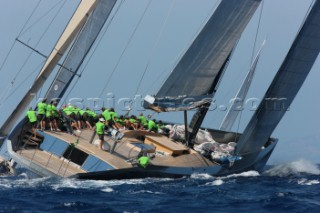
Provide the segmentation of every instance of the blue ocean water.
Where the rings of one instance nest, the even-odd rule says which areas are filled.
[[[51,213],[86,212],[120,212],[127,213],[154,212],[158,213],[165,212],[242,212],[319,212],[320,206],[320,167],[305,160],[301,160],[287,164],[272,166],[268,166],[262,174],[252,171],[225,177],[212,177],[206,174],[195,174],[191,177],[176,179],[158,179],[154,178],[139,180],[127,180],[99,181],[50,178],[40,178],[22,169],[18,170],[19,174],[15,176],[0,176],[0,212],[20,212],[27,213],[47,212]]]

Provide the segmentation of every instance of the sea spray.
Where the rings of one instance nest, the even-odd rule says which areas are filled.
[[[318,175],[320,174],[320,170],[318,166],[316,164],[306,160],[302,159],[290,163],[277,165],[268,170],[263,173],[266,175],[273,176],[277,176],[284,177],[292,175],[299,175],[300,173],[304,173],[312,175]]]

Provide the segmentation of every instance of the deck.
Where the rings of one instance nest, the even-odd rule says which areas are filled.
[[[205,167],[217,164],[204,157],[200,154],[180,143],[173,141],[165,136],[158,134],[145,131],[139,131],[135,130],[131,131],[121,131],[124,135],[121,141],[117,142],[105,135],[105,140],[109,145],[108,151],[100,150],[97,145],[94,145],[94,141],[98,139],[92,130],[84,130],[80,133],[76,133],[76,136],[61,132],[55,132],[45,131],[44,133],[70,145],[74,144],[76,148],[82,152],[99,159],[109,165],[114,169],[130,168],[133,166],[129,161],[136,158],[144,149],[134,144],[150,145],[156,149],[149,151],[155,153],[155,157],[151,160],[151,164],[157,165],[179,167]],[[39,149],[38,147],[28,147],[15,152],[27,160],[43,168],[58,176],[65,177],[69,177],[78,173],[83,173],[88,172],[79,165],[67,159],[62,156],[58,156],[47,151]]]

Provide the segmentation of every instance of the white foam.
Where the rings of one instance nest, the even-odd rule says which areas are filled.
[[[108,187],[105,188],[100,191],[106,192],[110,193],[108,192],[113,192],[114,190],[112,188]]]
[[[73,202],[71,203],[64,203],[64,206],[67,207],[71,207],[76,205],[77,204]]]
[[[255,171],[246,171],[248,172],[244,172],[242,173],[229,175],[223,178],[227,178],[242,177],[253,177],[260,176],[259,172]]]
[[[297,161],[286,164],[277,165],[264,173],[271,176],[279,176],[281,177],[290,175],[294,175],[300,173],[305,173],[313,175],[320,175],[320,170],[317,165],[313,163],[303,159]]]
[[[217,186],[221,185],[225,182],[223,180],[219,179],[218,179],[214,181],[213,180],[212,185]]]
[[[158,182],[162,182],[167,181],[173,179],[157,179],[153,178],[141,179],[119,180],[111,180],[107,181],[101,180],[88,180],[70,179],[66,178],[68,179],[59,179],[58,181],[54,181],[51,185],[52,189],[59,191],[65,189],[65,188],[78,189],[96,189],[100,190],[104,192],[110,192],[114,191],[113,186],[117,186],[126,184],[127,185],[142,185],[147,184],[151,182],[153,183]]]
[[[0,187],[5,188],[35,188],[42,184],[49,178],[44,177],[40,178],[34,178],[30,179],[24,174],[16,177],[12,177],[1,179],[0,186]],[[18,178],[20,179],[15,179]]]
[[[209,179],[213,179],[213,176],[210,175],[206,173],[195,173],[190,176],[190,177],[194,179],[201,179],[205,180]]]
[[[57,182],[53,183],[51,187],[55,190],[60,190],[64,188],[68,188],[83,189],[88,189],[97,188],[97,189],[101,188],[105,188],[108,183],[107,181],[86,180],[84,180],[70,179],[66,178],[68,179],[61,179]]]
[[[315,185],[320,183],[320,181],[318,180],[309,180],[304,178],[299,180],[298,179],[298,184],[301,185]]]
[[[131,191],[131,194],[163,194],[165,193],[155,191],[145,190],[140,190],[138,191]]]

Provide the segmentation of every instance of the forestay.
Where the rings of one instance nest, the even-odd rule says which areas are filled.
[[[240,155],[257,153],[268,140],[268,139],[287,110],[298,92],[312,67],[319,53],[320,49],[320,1],[317,0],[308,16],[281,66],[258,108],[243,133],[236,148],[236,153]]]
[[[146,96],[144,107],[159,111],[169,111],[186,110],[194,108],[206,103],[203,99],[212,97],[210,90],[217,76],[240,37],[247,24],[260,4],[261,0],[223,0],[210,18],[207,23],[174,69],[155,97]]]
[[[92,46],[103,26],[110,14],[117,0],[98,0],[96,8],[93,12],[89,17],[86,23],[76,39],[66,58],[63,63],[63,65],[58,72],[45,97],[49,100],[55,99],[58,101],[61,99],[69,85],[79,69],[84,59]]]

